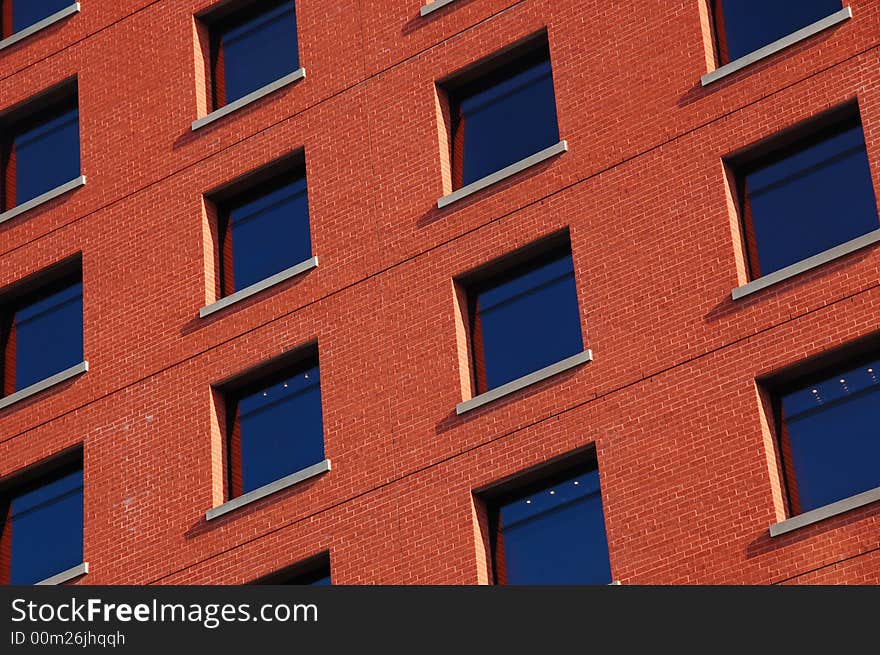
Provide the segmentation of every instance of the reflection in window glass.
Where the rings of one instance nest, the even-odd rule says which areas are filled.
[[[793,514],[805,512],[880,486],[880,376],[880,359],[873,359],[860,366],[838,372],[824,379],[781,396],[783,456]]]
[[[7,507],[0,547],[0,574],[8,584],[33,584],[82,563],[83,503],[83,477],[81,469],[49,480],[6,498]]]
[[[841,0],[714,0],[714,11],[716,26],[716,35],[723,64],[728,63],[837,12],[842,8]]]
[[[740,180],[743,203],[743,216],[753,278],[757,278],[822,252],[880,227],[873,188],[861,125],[855,120],[846,123],[763,158],[744,168]]]

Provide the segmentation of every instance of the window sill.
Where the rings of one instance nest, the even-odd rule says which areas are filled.
[[[456,407],[456,414],[460,415],[489,403],[575,367],[588,362],[592,361],[592,351],[588,349],[584,351],[543,368],[460,403]]]
[[[88,562],[84,562],[78,565],[36,583],[37,586],[45,586],[60,585],[86,574],[89,572],[89,566]]]
[[[563,140],[558,143],[487,176],[469,184],[439,199],[436,205],[441,209],[463,198],[473,194],[538,164],[552,157],[568,150],[567,141]]]
[[[880,501],[880,487],[878,487],[807,512],[770,526],[769,532],[772,538],[824,520],[867,505],[875,502]]]
[[[423,5],[420,9],[420,15],[423,17],[432,13],[447,6],[456,0],[435,0],[426,5]]]
[[[852,12],[851,7],[847,6],[831,15],[803,28],[716,69],[716,70],[702,76],[701,81],[702,86],[706,86],[718,80],[726,77],[738,71],[829,28],[852,18]]]
[[[880,228],[810,257],[757,279],[732,291],[732,297],[734,301],[784,281],[838,259],[871,245],[880,242]]]
[[[84,361],[80,363],[13,393],[0,399],[0,411],[14,404],[70,379],[88,371],[88,362]]]
[[[24,213],[38,206],[48,202],[68,192],[86,184],[86,176],[81,176],[46,192],[32,199],[14,207],[4,212],[0,213],[0,223],[11,220]]]
[[[242,507],[253,503],[277,492],[295,485],[306,480],[331,470],[331,463],[328,458],[318,463],[300,470],[273,482],[253,490],[208,511],[205,516],[206,521],[210,521]]]
[[[200,318],[204,318],[231,305],[253,296],[262,291],[314,268],[318,267],[318,258],[315,256],[298,264],[227,296],[207,306],[200,308],[199,313]]]
[[[48,27],[76,13],[80,12],[80,2],[75,2],[69,6],[15,33],[4,39],[0,40],[0,50],[7,48]]]
[[[306,73],[305,69],[301,67],[295,71],[236,100],[220,108],[193,122],[191,126],[193,132],[220,119],[227,115],[255,102],[260,99],[297,81],[305,78]]]

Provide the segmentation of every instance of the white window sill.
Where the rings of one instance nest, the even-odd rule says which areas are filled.
[[[484,189],[540,163],[552,157],[568,150],[567,141],[563,140],[558,143],[487,176],[469,184],[441,198],[437,202],[438,208],[442,208]]]
[[[46,192],[30,200],[20,204],[4,212],[0,213],[0,223],[11,220],[24,213],[38,206],[48,202],[68,192],[86,184],[86,176],[80,176],[72,180]]]
[[[206,521],[210,521],[242,507],[251,504],[279,491],[286,489],[306,480],[331,470],[331,463],[329,459],[324,459],[323,461],[300,470],[273,482],[253,490],[208,511],[205,516]]]
[[[193,122],[191,126],[193,132],[220,119],[266,96],[306,77],[306,72],[304,68],[300,68],[295,71],[236,100],[220,108]]]
[[[424,17],[425,16],[430,14],[449,5],[456,0],[435,0],[426,5],[423,5],[420,9],[420,15]]]
[[[738,71],[829,28],[852,18],[852,9],[848,6],[833,14],[735,60],[701,77],[701,86],[706,86],[718,80],[726,77]]]
[[[732,297],[734,301],[769,287],[780,283],[806,272],[848,255],[873,244],[880,242],[880,229],[878,229],[805,259],[761,277],[732,291]]]
[[[588,349],[574,355],[488,391],[456,405],[456,414],[460,415],[518,391],[592,360],[592,351]]]
[[[85,575],[89,572],[89,566],[88,562],[84,562],[78,565],[36,583],[37,586],[45,586],[60,585],[70,581],[78,577]]]
[[[80,363],[13,393],[0,399],[0,411],[14,404],[88,371],[88,362],[84,361]]]
[[[80,11],[80,4],[77,2],[15,33],[4,39],[0,40],[0,50],[7,48],[40,31]]]
[[[775,537],[853,510],[875,502],[880,501],[880,487],[878,487],[807,512],[803,513],[781,522],[770,526],[770,536]]]
[[[227,296],[205,307],[200,308],[199,313],[200,318],[204,318],[214,313],[263,291],[284,281],[299,275],[318,266],[318,258],[315,256],[298,264]]]

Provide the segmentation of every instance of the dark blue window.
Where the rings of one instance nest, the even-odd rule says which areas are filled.
[[[296,19],[293,0],[280,2],[256,2],[249,5],[242,11],[223,19],[211,27],[214,83],[213,88],[215,109],[232,102],[298,69],[299,64]]]
[[[739,176],[741,206],[752,278],[758,278],[879,228],[880,224],[861,125],[857,119],[824,130],[806,139],[771,153],[743,167]]]
[[[5,508],[0,545],[0,581],[9,584],[33,584],[80,564],[83,560],[83,478],[81,464],[76,470],[66,469],[21,488],[12,490],[4,499]]]
[[[4,38],[12,35],[32,25],[73,4],[73,0],[0,0],[0,7],[2,7],[2,34]]]
[[[228,295],[311,258],[311,244],[306,179],[303,172],[289,174],[220,205],[221,237],[221,295]]]
[[[452,122],[452,167],[455,188],[460,188],[506,167],[557,143],[559,139],[555,99],[549,53],[546,47],[519,58],[499,69],[457,88],[453,86],[448,89]]]
[[[779,399],[781,420],[782,454],[792,514],[805,512],[880,486],[880,358],[873,358],[855,367],[845,367],[781,395]]]
[[[583,345],[572,258],[567,245],[564,249],[557,249],[487,279],[468,285],[470,325],[476,393],[482,393],[581,352]]]
[[[714,12],[716,27],[716,33],[723,64],[737,59],[811,24],[829,16],[842,8],[841,0],[714,0]]]
[[[36,113],[8,126],[7,138],[3,144],[3,167],[4,173],[3,196],[3,211],[8,210],[74,179],[80,175],[79,127],[78,110],[74,103],[67,102]]]
[[[316,359],[312,359],[293,370],[287,371],[282,377],[276,376],[270,381],[259,382],[230,397],[229,417],[233,421],[229,426],[230,496],[235,497],[265,485],[323,460],[324,454],[319,369]]]
[[[592,468],[567,475],[548,483],[539,483],[502,501],[490,508],[490,519],[493,525],[492,543],[495,580],[496,584],[542,585],[608,584],[612,581],[599,482],[599,470]]]
[[[275,585],[293,585],[326,586],[332,585],[329,557],[326,553],[292,565],[283,570],[257,580],[254,584]]]
[[[11,302],[6,306],[2,335],[4,375],[3,396],[7,395],[36,383],[83,361],[82,285],[78,275],[76,279],[67,278],[41,288],[38,292]]]

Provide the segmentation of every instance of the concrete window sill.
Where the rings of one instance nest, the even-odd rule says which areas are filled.
[[[803,513],[781,522],[770,526],[770,536],[775,537],[827,519],[876,502],[880,500],[880,487],[879,487]]]
[[[244,494],[208,511],[205,516],[206,521],[210,521],[242,507],[253,503],[279,491],[286,489],[306,480],[331,470],[331,463],[328,458],[318,463],[300,470],[282,478]]]
[[[4,212],[0,213],[0,223],[11,220],[38,206],[48,202],[68,192],[86,184],[86,176],[81,176],[72,180],[46,192],[30,200],[20,204]]]
[[[304,68],[300,68],[295,71],[236,100],[194,121],[191,126],[192,132],[210,124],[291,84],[305,78],[306,72]]]
[[[36,583],[39,586],[47,586],[60,585],[86,574],[89,572],[89,565],[87,561],[82,563]]]
[[[519,378],[458,404],[456,408],[456,414],[460,415],[470,411],[532,385],[592,360],[592,351],[588,349],[584,351]]]
[[[88,362],[84,361],[38,382],[13,393],[0,399],[0,411],[14,404],[88,371]]]
[[[473,194],[538,164],[552,157],[568,150],[567,141],[563,140],[558,143],[487,176],[469,184],[439,199],[436,206],[441,209],[461,199]]]
[[[315,256],[256,283],[227,296],[205,307],[200,308],[199,313],[200,318],[204,318],[214,313],[263,291],[282,282],[314,268],[318,266],[318,258]]]
[[[852,11],[850,7],[846,7],[825,18],[792,33],[778,40],[720,67],[716,70],[702,76],[701,81],[702,86],[706,86],[730,75],[795,44],[811,37],[818,33],[852,18]]]
[[[80,3],[76,2],[65,8],[1,40],[0,41],[0,50],[7,48],[48,27],[76,13],[80,12]]]
[[[426,5],[423,5],[420,9],[420,15],[424,17],[424,16],[428,15],[453,3],[456,0],[435,0]]]
[[[792,278],[803,273],[834,261],[873,244],[880,242],[880,229],[878,229],[810,257],[757,279],[733,290],[731,295],[734,301]]]

